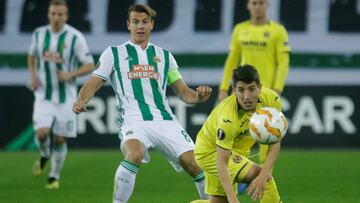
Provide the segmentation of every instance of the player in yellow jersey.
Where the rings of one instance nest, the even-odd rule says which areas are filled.
[[[274,180],[271,175],[271,170],[277,158],[280,151],[280,143],[270,144],[266,159],[262,167],[247,159],[251,149],[255,142],[250,136],[248,128],[249,119],[254,111],[262,107],[273,107],[281,111],[281,105],[280,98],[277,93],[270,89],[263,87],[260,83],[259,76],[255,68],[250,65],[242,65],[233,71],[233,94],[216,106],[207,119],[197,136],[195,150],[195,158],[199,166],[205,171],[206,185],[206,193],[210,195],[210,203],[221,203],[226,202],[235,203],[239,202],[236,195],[236,189],[237,183],[249,183],[248,193],[254,201],[260,198],[260,203],[280,202],[280,198]]]
[[[226,60],[225,64],[223,77],[219,92],[218,99],[220,101],[227,97],[232,72],[239,64],[248,64],[253,65],[257,69],[260,76],[262,85],[275,91],[280,95],[284,87],[286,79],[288,73],[290,49],[288,35],[286,29],[281,25],[273,21],[267,19],[266,14],[269,4],[269,0],[248,0],[247,7],[250,14],[250,19],[236,25],[233,31],[229,54]],[[267,149],[267,145],[260,145],[259,156],[259,162],[262,164],[266,156]]]

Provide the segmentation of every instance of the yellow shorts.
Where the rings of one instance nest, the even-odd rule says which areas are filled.
[[[206,186],[205,191],[208,195],[219,196],[227,196],[222,186],[219,178],[217,169],[216,164],[216,153],[210,153],[206,155],[200,154],[195,153],[195,157],[196,161],[200,167],[204,170],[205,174]],[[245,157],[241,155],[236,154],[232,154],[229,159],[228,167],[233,183],[234,190],[237,194],[237,185],[236,180],[241,180],[247,174],[254,163]]]

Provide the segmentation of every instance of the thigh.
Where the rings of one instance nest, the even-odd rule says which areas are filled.
[[[125,154],[124,151],[124,144],[129,140],[137,140],[141,142],[144,146],[144,156],[141,162],[146,163],[150,162],[150,156],[148,151],[149,149],[154,147],[154,144],[152,139],[148,135],[147,128],[148,127],[144,125],[144,121],[125,120],[121,127],[119,134],[119,137],[121,141],[121,143],[120,147],[123,154]]]
[[[55,105],[56,112],[55,116],[55,120],[54,124],[53,129],[54,134],[65,137],[71,138],[75,138],[77,135],[76,115],[72,111],[72,107],[70,103],[65,103],[67,104],[59,104]]]
[[[248,183],[248,176],[250,172],[255,168],[253,167],[257,167],[257,165],[253,162],[247,158],[241,155],[236,154],[232,154],[230,157],[228,164],[228,167],[232,178],[234,182],[243,182]]]
[[[205,170],[205,183],[206,181],[205,191],[208,195],[215,196],[226,197],[226,193],[224,189],[223,188],[218,175],[213,173],[207,173]],[[236,191],[237,185],[236,183],[233,183],[233,187],[234,191]]]
[[[34,102],[33,118],[34,128],[36,130],[43,128],[51,128],[55,117],[56,112],[55,111],[54,104],[53,104],[50,102],[43,99],[39,99],[37,97]]]
[[[148,133],[152,136],[155,146],[156,151],[157,150],[165,156],[177,172],[181,171],[182,169],[179,158],[183,153],[194,150],[194,143],[191,138],[188,134],[177,121],[157,121],[152,124],[152,126],[148,126],[152,131]]]

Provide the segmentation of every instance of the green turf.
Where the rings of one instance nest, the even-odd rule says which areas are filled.
[[[44,189],[46,176],[36,177],[31,176],[31,166],[38,154],[32,152],[0,152],[0,202],[9,203],[94,203],[111,202],[114,173],[121,159],[119,151],[70,151],[62,173],[61,188],[55,192]],[[274,173],[281,196],[284,203],[336,203],[343,202],[360,203],[360,151],[304,151],[282,151],[275,169]],[[165,160],[159,154],[153,152],[151,156],[152,160],[150,164],[145,164],[140,167],[134,193],[129,203],[184,203],[197,198],[196,190],[190,178],[183,173],[178,175]],[[242,203],[251,201],[245,196],[241,196]]]

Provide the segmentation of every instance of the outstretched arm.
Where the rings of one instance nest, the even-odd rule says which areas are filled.
[[[182,79],[179,79],[177,80],[171,84],[171,86],[176,95],[183,101],[188,104],[192,104],[204,102],[204,101],[208,100],[211,94],[212,90],[212,88],[208,86],[201,86],[197,87],[195,91],[187,86]]]
[[[87,111],[86,107],[86,103],[91,99],[100,87],[104,84],[104,80],[101,79],[95,76],[92,76],[83,86],[80,90],[77,100],[74,104],[73,107],[73,112],[77,114],[80,114],[81,112],[85,112]]]
[[[280,151],[281,146],[279,141],[279,143],[269,145],[268,151],[267,153],[267,157],[264,163],[260,172],[257,176],[251,183],[248,188],[248,193],[254,201],[255,201],[262,198],[266,183],[269,179],[269,176],[271,179],[271,171],[274,165]]]

